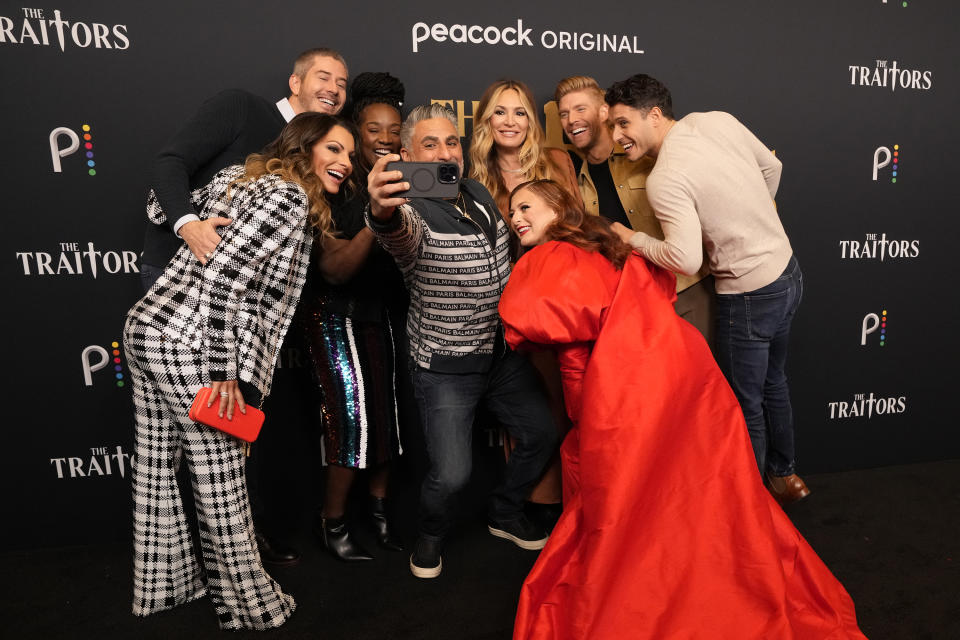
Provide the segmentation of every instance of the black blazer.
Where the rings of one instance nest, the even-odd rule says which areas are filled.
[[[173,224],[186,214],[197,214],[197,210],[191,203],[191,191],[207,184],[219,170],[234,164],[242,164],[247,155],[259,151],[277,137],[286,123],[275,104],[243,90],[228,90],[218,94],[203,104],[199,110],[161,150],[155,160],[150,183],[160,206],[166,214],[166,222],[160,225],[148,220],[145,231],[143,263],[162,268],[183,244],[183,240],[173,233]]]

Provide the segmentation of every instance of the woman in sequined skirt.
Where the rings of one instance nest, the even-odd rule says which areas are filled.
[[[359,470],[367,470],[369,486],[369,519],[376,531],[380,546],[401,552],[403,546],[390,529],[384,503],[387,492],[390,462],[401,454],[396,393],[397,381],[395,340],[399,339],[406,294],[401,275],[390,256],[377,245],[362,216],[368,199],[364,187],[359,192],[333,203],[333,218],[340,238],[326,241],[314,260],[310,282],[311,292],[304,295],[304,322],[309,356],[321,394],[321,416],[325,473],[324,500],[315,532],[332,555],[344,561],[371,560],[371,556],[351,537],[344,520],[348,493]],[[365,174],[382,153],[398,153],[403,85],[387,73],[363,73],[354,80],[351,90],[354,102],[351,114],[359,129],[358,182],[365,186]]]

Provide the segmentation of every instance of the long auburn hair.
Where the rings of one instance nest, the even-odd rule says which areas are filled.
[[[512,209],[514,199],[521,190],[530,190],[544,201],[546,205],[556,213],[556,218],[545,230],[545,239],[567,242],[587,251],[598,252],[610,261],[619,270],[632,251],[632,247],[621,240],[617,234],[610,229],[610,222],[603,217],[587,214],[582,204],[555,181],[546,179],[523,182],[515,188],[510,195],[510,205]]]
[[[348,121],[335,116],[305,111],[293,118],[283,129],[277,139],[268,144],[262,152],[251,154],[245,161],[243,176],[231,183],[231,187],[251,181],[267,174],[277,175],[283,179],[299,184],[305,190],[309,204],[309,223],[321,237],[333,237],[333,224],[330,206],[320,178],[314,171],[312,161],[313,147],[335,127],[342,127],[354,138],[356,148],[356,131]],[[353,187],[353,174],[344,185]]]
[[[470,177],[475,179],[486,187],[496,201],[507,196],[506,188],[497,163],[497,153],[490,121],[502,93],[511,89],[517,92],[521,104],[526,111],[529,124],[526,136],[521,146],[519,153],[523,177],[528,180],[552,178],[551,169],[543,152],[545,135],[538,119],[533,96],[528,86],[519,81],[506,79],[497,81],[488,87],[481,98],[477,108],[479,115],[475,120],[469,151],[471,168]]]

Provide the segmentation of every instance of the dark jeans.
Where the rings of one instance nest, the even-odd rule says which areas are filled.
[[[802,273],[795,257],[791,258],[783,274],[769,285],[744,294],[716,294],[716,349],[717,361],[741,405],[760,472],[785,477],[795,472],[794,424],[785,369],[791,323],[802,297],[803,289]]]
[[[451,528],[455,495],[466,485],[471,475],[473,426],[476,409],[483,403],[517,442],[506,466],[502,481],[490,498],[489,517],[498,522],[514,520],[521,515],[524,500],[530,488],[539,478],[557,446],[558,436],[547,401],[538,377],[526,358],[509,351],[486,373],[458,374],[438,373],[414,366],[413,377],[414,390],[420,410],[430,468],[421,488],[420,503],[420,534],[435,539],[442,539]]]
[[[152,265],[141,263],[140,267],[141,281],[144,292],[150,291],[149,290],[163,272],[165,267],[159,267]]]

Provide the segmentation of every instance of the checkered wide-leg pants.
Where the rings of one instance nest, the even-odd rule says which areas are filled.
[[[222,629],[263,629],[281,626],[294,611],[295,603],[265,571],[257,549],[245,481],[244,457],[241,442],[215,429],[191,422],[187,414],[201,382],[202,357],[185,345],[165,338],[160,331],[129,319],[123,336],[132,382],[136,423],[135,446],[136,462],[133,475],[134,521],[134,585],[133,614],[143,616],[200,598],[209,592]],[[189,466],[198,518],[204,569],[198,567],[175,476],[174,461],[182,455]]]

